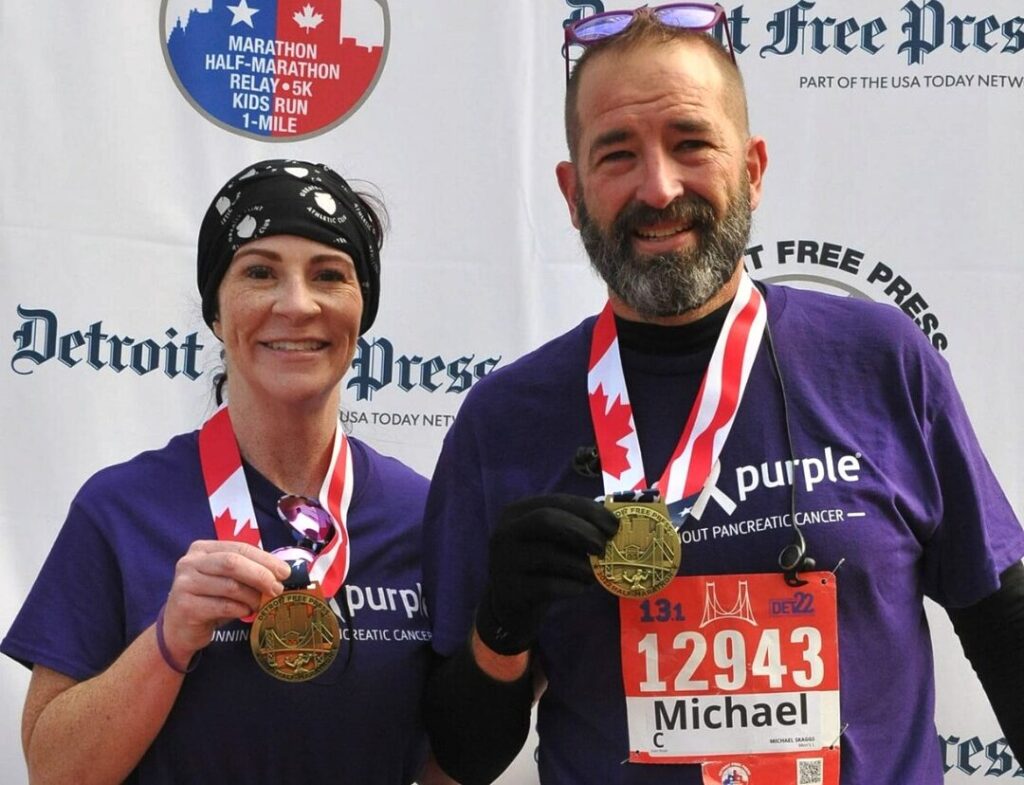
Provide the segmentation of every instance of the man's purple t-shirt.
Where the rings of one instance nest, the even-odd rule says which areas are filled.
[[[768,285],[766,292],[768,318],[783,384],[763,343],[735,424],[721,454],[716,490],[699,520],[689,519],[682,529],[682,576],[772,572],[794,533],[778,521],[789,512],[795,483],[795,507],[817,569],[837,570],[838,595],[843,785],[907,782],[938,785],[943,779],[934,719],[934,682],[931,643],[922,601],[925,595],[946,606],[967,606],[996,590],[1001,572],[1024,555],[1024,534],[977,443],[945,362],[908,318],[892,307]],[[446,439],[432,483],[424,524],[424,577],[437,651],[448,656],[465,643],[486,578],[488,537],[503,507],[517,498],[562,491],[592,498],[602,495],[601,481],[573,470],[576,450],[595,444],[587,400],[587,368],[593,317],[569,332],[480,382],[470,393]],[[579,598],[555,605],[545,619],[536,652],[549,683],[538,707],[539,767],[544,785],[576,783],[701,783],[699,766],[624,764],[629,752],[621,671],[617,599],[596,585]],[[648,479],[659,477],[678,439],[711,352],[673,356],[621,350]],[[792,455],[786,435],[783,385],[792,435]]]
[[[276,785],[285,782],[352,782],[394,785],[411,782],[427,752],[420,714],[420,695],[429,656],[430,631],[420,590],[420,525],[427,481],[396,460],[382,456],[356,439],[351,439],[355,485],[347,526],[351,540],[350,572],[333,600],[349,621],[340,623],[343,638],[339,654],[326,673],[306,683],[284,683],[264,673],[253,659],[248,637],[249,625],[235,620],[217,631],[193,672],[189,674],[162,730],[127,782],[140,785],[183,783],[235,783]],[[198,459],[197,432],[174,437],[167,446],[99,472],[83,486],[32,590],[0,649],[20,662],[38,663],[82,681],[102,672],[154,620],[169,590],[176,563],[195,539],[216,539]],[[250,468],[245,468],[265,549],[294,544],[275,507],[282,492]]]

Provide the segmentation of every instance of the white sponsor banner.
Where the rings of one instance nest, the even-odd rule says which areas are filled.
[[[195,235],[211,195],[231,174],[260,158],[293,157],[325,161],[348,178],[369,180],[387,203],[391,227],[383,250],[381,315],[360,346],[342,395],[350,432],[429,475],[446,428],[475,381],[601,308],[604,290],[590,271],[552,173],[566,153],[562,123],[564,68],[560,53],[564,21],[620,5],[569,0],[504,3],[346,1],[344,20],[326,4],[286,12],[298,36],[328,35],[319,50],[247,47],[236,38],[261,23],[259,11],[247,23],[236,8],[260,9],[261,0],[180,0],[95,7],[58,0],[0,0],[0,292],[0,397],[5,407],[0,476],[0,635],[9,628],[81,483],[93,472],[197,427],[214,408],[210,381],[220,362],[218,344],[202,322],[195,285]],[[1024,385],[1024,356],[1017,345],[1024,274],[1018,237],[1024,166],[1018,139],[1024,123],[1024,13],[1014,0],[771,0],[724,4],[750,97],[751,131],[767,138],[770,165],[747,259],[753,277],[886,302],[915,320],[949,362],[988,458],[1019,515],[1024,509],[1024,422],[1017,393]],[[942,612],[929,607],[938,664],[938,727],[950,784],[1014,775],[990,712]],[[0,767],[12,785],[27,782],[19,741],[20,713],[29,674],[20,664],[0,661]],[[197,97],[177,69],[190,61],[169,43],[176,27],[211,35],[193,66],[215,94]],[[533,740],[503,782],[534,782]],[[347,73],[363,74],[342,93]]]

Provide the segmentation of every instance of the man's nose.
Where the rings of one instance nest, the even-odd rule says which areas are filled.
[[[654,208],[663,209],[684,193],[683,184],[678,172],[672,162],[660,154],[649,158],[646,162],[642,172],[642,179],[637,190],[636,199]]]

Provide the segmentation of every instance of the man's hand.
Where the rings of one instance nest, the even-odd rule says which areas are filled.
[[[491,537],[489,583],[477,612],[476,629],[482,642],[498,654],[513,655],[528,650],[536,638],[546,610],[553,601],[579,595],[595,581],[588,555],[603,555],[607,541],[618,529],[618,520],[598,502],[564,493],[526,499],[508,506],[503,512]]]

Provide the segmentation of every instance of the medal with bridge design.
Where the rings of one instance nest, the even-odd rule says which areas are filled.
[[[316,554],[321,552],[332,532],[332,518],[316,499],[289,494],[278,500],[278,514],[289,526],[296,541],[295,545],[276,549],[273,553],[291,566],[291,574],[284,582],[285,591],[276,597],[264,599],[254,619],[250,633],[250,643],[256,661],[264,671],[278,679],[293,682],[310,680],[324,672],[332,663],[340,647],[339,620],[326,602],[320,584],[310,580],[310,570]]]
[[[263,604],[254,619],[250,635],[251,647],[256,661],[265,672],[284,681],[306,681],[314,678],[325,671],[333,661],[339,649],[340,637],[337,617],[324,600],[316,583],[306,588],[287,591]]]
[[[668,510],[657,491],[633,491],[605,496],[605,505],[620,521],[618,531],[608,542],[603,556],[590,556],[591,564],[598,582],[611,593],[623,598],[634,599],[649,597],[665,588],[676,575],[681,562],[681,548],[679,535],[670,521]]]

